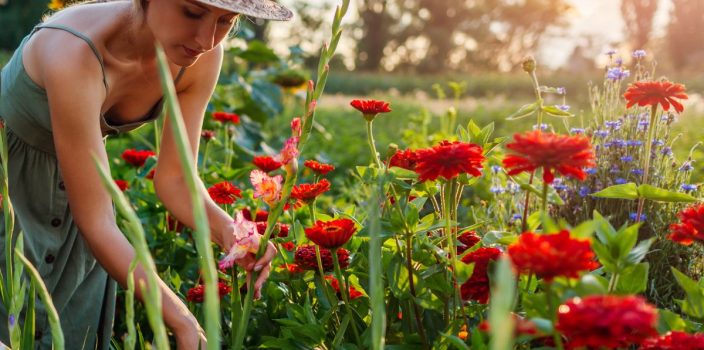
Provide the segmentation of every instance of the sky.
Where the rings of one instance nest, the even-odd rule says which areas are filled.
[[[593,37],[596,49],[600,51],[589,54],[596,54],[618,48],[624,37],[623,23],[620,13],[620,0],[566,0],[574,6],[574,11],[569,14],[568,20],[569,24],[566,32],[554,33],[542,42],[536,56],[549,67],[554,68],[563,66],[576,45],[584,44],[586,35]],[[286,40],[288,31],[293,26],[300,25],[295,18],[292,22],[282,23],[277,23],[271,26],[271,43],[278,52],[285,53],[288,44]],[[661,0],[655,18],[654,35],[662,34],[666,25],[671,4],[671,0]],[[344,55],[352,52],[354,44],[349,37],[344,35],[337,50]],[[357,0],[352,0],[348,14],[342,23],[356,21],[356,12],[355,7]],[[308,4],[341,3],[336,0],[307,0]],[[281,0],[281,4],[288,5],[298,0]],[[332,12],[326,15],[332,20]],[[627,55],[630,53],[624,52],[620,55]],[[324,37],[328,38],[329,34],[325,33]]]

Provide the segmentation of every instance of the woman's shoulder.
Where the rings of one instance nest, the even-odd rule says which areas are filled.
[[[45,18],[39,26],[49,26],[56,25],[70,28],[98,41],[107,34],[113,31],[124,22],[125,16],[129,12],[132,7],[132,2],[127,0],[121,0],[119,1],[89,2],[69,7]]]

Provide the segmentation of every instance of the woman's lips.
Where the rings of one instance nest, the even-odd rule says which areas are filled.
[[[185,46],[183,46],[185,53],[190,57],[194,58],[198,56],[204,52],[193,50]]]

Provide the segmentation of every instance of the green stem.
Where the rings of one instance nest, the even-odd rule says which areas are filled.
[[[557,323],[557,311],[554,304],[553,299],[555,297],[551,283],[546,283],[546,296],[549,310],[551,319],[553,324],[553,334],[552,334],[555,345],[558,350],[563,350],[564,348],[561,335],[560,334],[556,327]]]
[[[525,196],[523,215],[521,219],[521,223],[522,227],[521,229],[521,233],[526,232],[527,228],[527,221],[529,202],[530,195],[530,191],[526,189],[526,198]],[[534,172],[531,172],[531,175],[529,181],[528,186],[531,186],[533,182],[534,176]]]
[[[450,180],[445,183],[443,197],[445,225],[445,231],[446,235],[447,247],[450,253],[450,265],[451,269],[450,276],[450,283],[453,287],[453,293],[454,307],[452,320],[456,317],[456,308],[461,307],[459,295],[459,287],[456,282],[456,261],[457,259],[455,247],[456,233],[453,229],[451,214],[451,207],[454,202],[453,190],[454,180]]]
[[[542,210],[545,215],[547,215],[547,199],[548,187],[548,183],[544,181],[543,180],[542,199]]]
[[[421,318],[421,313],[415,300],[417,296],[415,288],[414,277],[414,271],[412,263],[412,242],[413,236],[412,232],[406,232],[406,262],[409,275],[409,286],[410,292],[414,299],[410,302],[413,306],[415,319],[419,334],[424,348],[427,348],[428,343],[423,325]]]
[[[238,266],[234,265],[231,270],[232,286],[231,295],[230,293],[231,301],[231,321],[232,325],[240,324],[240,317],[242,314],[242,308],[241,295],[238,277],[237,267]],[[235,345],[236,336],[236,332],[231,331],[231,345]]]
[[[372,160],[379,170],[381,167],[381,163],[379,159],[378,153],[375,146],[375,143],[373,135],[372,126],[373,121],[369,119],[366,123],[367,137],[368,145],[369,145],[372,157]]]
[[[651,153],[653,138],[655,128],[657,108],[657,104],[651,106],[650,124],[648,126],[648,134],[643,165],[643,172],[644,170],[643,178],[641,184],[647,184],[649,175],[650,161],[651,157]],[[638,206],[636,218],[635,222],[640,222],[644,206],[645,198],[640,197],[638,202]]]
[[[333,259],[333,264],[341,295],[343,299],[346,311],[350,317],[353,333],[355,338],[356,344],[362,344],[358,329],[357,328],[357,323],[355,320],[351,307],[349,303],[348,288],[339,265],[337,250],[339,248],[331,248]]]
[[[537,125],[539,130],[542,130],[541,125],[542,125],[543,109],[543,100],[541,96],[540,88],[539,83],[534,69],[530,74],[530,76],[532,81],[535,94],[538,103],[537,114]]]
[[[209,146],[210,142],[209,141],[205,141],[205,144],[203,154],[203,159],[201,163],[201,173],[205,171],[206,167],[206,162],[207,164]]]
[[[612,293],[615,289],[617,285],[619,278],[619,273],[615,272],[611,275],[609,282],[608,289],[608,293]]]

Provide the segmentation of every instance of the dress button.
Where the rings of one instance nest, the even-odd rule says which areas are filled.
[[[55,218],[51,221],[51,225],[54,227],[59,227],[57,226],[61,225],[61,220],[59,218]]]
[[[60,182],[59,182],[58,186],[60,190],[63,190],[61,191],[65,190],[65,186],[63,181],[62,181]]]
[[[55,260],[55,256],[51,254],[49,254],[45,256],[45,262],[49,264],[53,263]]]

